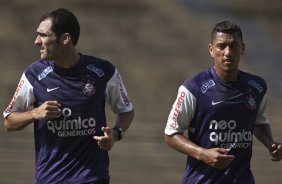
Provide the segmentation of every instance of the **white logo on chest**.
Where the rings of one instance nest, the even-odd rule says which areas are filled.
[[[57,87],[53,88],[47,88],[47,92],[50,92],[58,89],[60,87]]]

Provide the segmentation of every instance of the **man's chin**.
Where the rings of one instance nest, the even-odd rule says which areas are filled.
[[[237,69],[238,66],[233,65],[235,64],[230,63],[226,65],[224,65],[223,69],[224,67],[224,70],[228,71],[232,71]]]
[[[42,60],[52,60],[50,57],[44,56],[41,55],[40,58]]]

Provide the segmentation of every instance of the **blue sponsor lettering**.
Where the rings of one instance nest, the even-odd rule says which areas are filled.
[[[41,80],[46,77],[49,73],[53,71],[53,68],[50,66],[45,69],[43,71],[39,76],[38,74],[38,79]]]
[[[94,64],[90,64],[87,66],[87,70],[88,69],[92,71],[97,74],[98,77],[100,77],[104,76],[104,72],[99,68],[93,65]]]
[[[201,90],[201,91],[203,94],[207,92],[208,89],[214,86],[215,86],[215,82],[213,80],[209,80],[209,81],[202,85]]]
[[[247,82],[249,83],[247,84],[249,84],[256,88],[259,92],[260,93],[261,93],[263,92],[263,88],[258,82],[251,80]]]

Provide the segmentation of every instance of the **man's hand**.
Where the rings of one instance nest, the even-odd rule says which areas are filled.
[[[209,149],[201,147],[196,144],[192,142],[186,137],[182,134],[174,134],[173,136],[167,135],[165,133],[164,138],[165,142],[170,146],[180,152],[192,157],[205,163],[215,168],[224,168],[228,166],[235,158],[235,156],[233,155],[229,155],[230,149],[216,148],[211,148]]]
[[[111,149],[113,146],[115,142],[116,140],[117,142],[117,132],[108,127],[102,127],[102,131],[104,132],[104,136],[95,136],[93,137],[97,142],[100,148],[107,151],[111,150]]]
[[[46,101],[38,107],[26,112],[13,112],[5,118],[4,123],[4,127],[5,127],[7,131],[13,131],[20,130],[37,120],[42,120],[40,119],[48,120],[52,119],[57,118],[60,116],[61,112],[60,107],[61,109],[61,105],[56,101]]]
[[[32,110],[31,112],[31,116],[32,116],[34,120],[39,120],[41,119],[48,120],[52,119],[57,118],[60,116],[61,112],[60,107],[62,106],[56,101],[46,101],[38,107]]]
[[[272,156],[271,160],[274,161],[280,161],[282,158],[282,144],[280,143],[278,143],[274,142],[271,147],[270,150],[270,155]]]
[[[233,155],[228,155],[229,149],[217,148],[212,148],[210,149],[206,149],[202,152],[200,160],[204,161],[207,164],[213,167],[221,169],[227,167],[235,158],[235,156]]]

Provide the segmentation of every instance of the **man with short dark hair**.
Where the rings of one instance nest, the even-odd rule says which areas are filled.
[[[222,184],[228,183],[249,184],[254,183],[254,179],[250,169],[250,163],[252,155],[253,134],[266,146],[269,151],[273,161],[280,161],[282,157],[282,145],[273,140],[268,118],[265,110],[266,106],[266,97],[267,87],[265,81],[260,77],[239,70],[239,65],[241,57],[245,50],[245,45],[243,41],[241,30],[239,26],[229,21],[224,21],[215,25],[211,36],[212,38],[209,47],[210,56],[214,58],[214,66],[207,69],[197,74],[190,79],[186,80],[179,88],[177,98],[170,112],[165,130],[164,140],[170,146],[180,152],[188,155],[187,164],[182,184],[194,184],[199,183],[208,184],[215,183]],[[185,130],[188,130],[188,137],[184,136]]]
[[[128,129],[133,119],[134,114],[133,107],[118,70],[110,62],[91,56],[84,55],[78,52],[75,47],[78,41],[80,31],[80,27],[77,19],[73,13],[66,9],[57,9],[42,16],[40,23],[37,29],[37,36],[34,43],[40,47],[40,60],[33,63],[24,71],[12,101],[4,112],[4,126],[9,131],[20,130],[33,123],[34,127],[36,160],[36,171],[35,182],[41,184],[55,183],[90,184],[109,184],[109,159],[108,152],[113,146],[115,142],[121,140],[124,132]],[[106,100],[111,107],[114,113],[117,114],[117,119],[113,128],[107,127],[105,112],[105,104]]]

